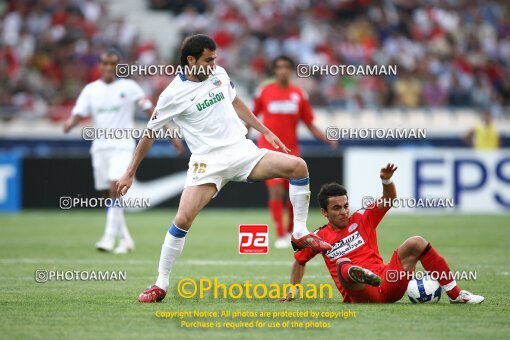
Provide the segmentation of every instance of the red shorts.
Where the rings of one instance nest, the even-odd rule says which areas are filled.
[[[401,275],[400,272],[406,272],[398,258],[397,250],[395,250],[389,263],[374,273],[380,276],[382,281],[380,286],[377,287],[366,285],[364,289],[360,290],[344,289],[348,296],[348,299],[343,300],[347,302],[360,303],[392,303],[401,299],[407,290],[410,275]]]

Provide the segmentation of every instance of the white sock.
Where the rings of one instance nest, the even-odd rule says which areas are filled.
[[[116,220],[119,225],[118,228],[118,237],[122,240],[128,241],[129,242],[133,242],[133,240],[128,230],[126,222],[123,208],[116,208],[118,209],[117,214],[117,218]]]
[[[111,207],[107,209],[107,214],[105,230],[103,238],[104,237],[106,237],[111,239],[115,239],[115,238],[119,232],[119,228],[120,226],[118,222],[118,214],[117,209],[120,209],[115,207]]]
[[[447,284],[442,286],[443,289],[447,292],[453,289],[457,286],[457,284],[455,280],[453,280],[453,281]]]
[[[131,236],[127,227],[127,226],[125,222],[121,224],[121,231],[119,234],[119,236],[121,240],[134,243],[134,241]]]
[[[159,264],[159,274],[155,285],[161,288],[166,291],[168,290],[169,282],[169,276],[173,266],[177,258],[182,252],[185,242],[185,237],[176,237],[171,234],[167,231],[162,247]],[[175,226],[173,224],[171,228]]]
[[[310,233],[306,227],[308,213],[310,194],[310,190],[308,177],[303,179],[291,179],[289,187],[289,197],[293,207],[294,221],[293,237],[299,238]]]

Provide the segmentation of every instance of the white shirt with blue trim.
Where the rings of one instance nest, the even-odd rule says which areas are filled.
[[[215,149],[235,144],[246,138],[247,129],[235,111],[232,102],[236,96],[236,89],[224,68],[217,66],[214,71],[206,80],[199,82],[190,81],[181,74],[175,77],[160,96],[153,114],[147,126],[150,130],[159,130],[166,124],[173,122],[182,129],[183,134],[188,146],[193,154],[206,154]]]

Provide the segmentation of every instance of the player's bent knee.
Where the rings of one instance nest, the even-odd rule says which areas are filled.
[[[419,236],[414,236],[409,238],[399,247],[398,252],[399,259],[404,269],[408,271],[413,270],[421,255],[425,249],[428,243],[423,237]]]
[[[295,157],[293,161],[292,168],[291,178],[303,178],[308,176],[308,168],[306,163],[303,159],[299,157]]]
[[[419,236],[412,236],[405,241],[406,248],[410,249],[418,255],[422,253],[425,249],[428,243],[423,237]]]
[[[176,217],[174,222],[177,227],[183,230],[189,230],[193,222],[193,219],[185,214],[180,214],[178,213]]]

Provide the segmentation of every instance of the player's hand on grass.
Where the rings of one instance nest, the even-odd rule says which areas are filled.
[[[289,153],[291,150],[287,148],[273,132],[269,131],[265,133],[264,132],[264,137],[275,149],[280,150],[286,153]]]
[[[397,170],[397,168],[394,164],[390,163],[389,162],[385,168],[381,168],[380,174],[380,178],[383,180],[387,180],[391,178],[396,170]]]
[[[280,302],[290,302],[294,300],[295,300],[291,293],[289,292],[285,298],[281,298],[276,301]]]
[[[133,177],[128,175],[129,174],[124,174],[117,182],[116,187],[117,185],[117,194],[120,196],[124,196],[132,185],[133,181]]]

